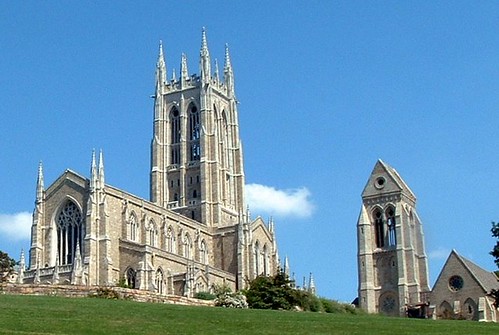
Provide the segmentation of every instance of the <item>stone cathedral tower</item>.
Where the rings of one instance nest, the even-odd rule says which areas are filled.
[[[151,146],[150,201],[119,188],[105,183],[103,153],[99,153],[99,159],[92,155],[90,179],[68,169],[45,189],[42,166],[39,167],[35,207],[33,218],[29,268],[21,277],[19,282],[108,286],[125,281],[130,287],[166,295],[174,294],[192,297],[197,293],[212,290],[215,285],[228,285],[233,291],[245,288],[248,282],[260,275],[273,275],[278,269],[278,253],[273,220],[267,223],[260,217],[251,218],[249,211],[244,208],[244,184],[243,161],[233,74],[228,48],[226,46],[223,74],[219,73],[217,61],[213,62],[213,71],[205,33],[203,28],[198,75],[189,75],[186,56],[182,55],[180,75],[168,77],[163,49],[161,43],[157,63],[153,123],[153,136]]]
[[[209,226],[216,227],[230,226],[236,224],[244,209],[244,184],[243,163],[233,76],[228,47],[225,50],[225,62],[223,70],[223,80],[221,80],[216,59],[214,75],[211,70],[211,62],[205,32],[203,28],[200,55],[200,76],[188,76],[186,55],[182,55],[180,80],[168,79],[162,46],[160,48],[156,72],[156,86],[154,116],[154,128],[152,144],[151,177],[151,201],[163,207],[168,208]]]
[[[427,261],[424,245],[424,237],[421,222],[416,211],[416,198],[414,194],[396,171],[380,159],[376,164],[364,189],[362,195],[363,202],[357,226],[358,245],[359,303],[360,307],[371,313],[381,313],[389,315],[405,315],[406,306],[425,302],[426,295],[429,291]]]

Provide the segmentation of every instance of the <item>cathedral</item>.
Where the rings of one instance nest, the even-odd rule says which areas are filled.
[[[205,32],[203,28],[200,55],[199,75],[189,74],[186,55],[182,54],[180,75],[168,76],[163,48],[160,44],[156,70],[150,176],[150,199],[147,200],[105,183],[104,154],[93,152],[89,178],[68,169],[50,185],[45,188],[42,164],[39,166],[29,254],[28,269],[19,274],[21,282],[30,283],[106,286],[125,284],[130,287],[165,294],[172,294],[192,297],[198,292],[210,291],[213,285],[227,284],[232,290],[244,289],[248,282],[259,275],[273,275],[278,269],[278,254],[273,222],[265,222],[259,217],[252,219],[244,201],[245,180],[233,72],[227,45],[223,73],[219,73],[217,61],[212,65]]]

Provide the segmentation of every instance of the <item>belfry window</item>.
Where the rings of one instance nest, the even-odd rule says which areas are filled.
[[[170,114],[171,138],[171,156],[170,158],[171,164],[180,164],[181,159],[180,154],[180,142],[181,134],[180,119],[180,115],[179,111],[175,108],[173,108]]]
[[[74,202],[68,200],[57,216],[56,220],[57,230],[58,256],[60,265],[72,264],[77,252],[81,252],[83,228],[82,216],[81,212]],[[77,244],[81,248],[77,251]]]
[[[384,234],[383,217],[382,213],[378,208],[374,213],[374,221],[375,237],[376,247],[380,248],[384,247]]]
[[[190,152],[190,161],[198,161],[201,155],[200,148],[200,130],[199,113],[196,107],[194,106],[190,107],[189,119],[189,130]]]
[[[391,246],[396,246],[396,240],[395,219],[395,212],[394,210],[391,206],[386,212],[387,221],[388,233],[388,245]]]

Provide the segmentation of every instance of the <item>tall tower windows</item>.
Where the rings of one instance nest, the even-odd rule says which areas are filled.
[[[189,119],[189,130],[190,152],[190,161],[198,161],[201,155],[200,148],[200,132],[199,113],[196,107],[192,105],[190,108]]]
[[[171,164],[180,164],[181,159],[180,154],[181,150],[180,149],[181,130],[180,123],[180,114],[177,108],[174,107],[170,113],[171,135],[171,156],[170,158]]]
[[[378,248],[383,248],[384,246],[384,235],[383,216],[381,210],[377,209],[376,209],[373,214],[374,218],[375,239],[377,249]]]
[[[69,199],[59,213],[56,220],[57,230],[58,256],[60,265],[72,264],[76,253],[82,251],[75,248],[79,245],[81,249],[82,241],[82,217],[81,212],[74,202]]]
[[[390,206],[386,211],[387,224],[388,230],[388,245],[391,246],[396,246],[396,241],[395,220],[395,212],[394,208]]]

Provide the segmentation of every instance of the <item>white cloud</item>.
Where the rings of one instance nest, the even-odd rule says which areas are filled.
[[[257,184],[248,184],[245,189],[246,191],[246,200],[252,213],[261,214],[261,212],[271,215],[286,217],[294,216],[304,218],[312,215],[314,207],[310,199],[311,195],[310,191],[305,187],[294,189],[279,190],[273,187]]]
[[[446,248],[442,247],[439,247],[435,249],[428,252],[428,258],[434,260],[446,260],[450,253],[450,250]]]
[[[31,233],[32,215],[28,212],[18,212],[20,213],[8,214],[0,214],[0,232],[6,240],[8,239],[15,242],[23,240],[29,240]]]

